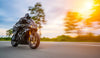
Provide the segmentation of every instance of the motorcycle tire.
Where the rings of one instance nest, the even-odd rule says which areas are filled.
[[[36,40],[36,43],[33,47],[33,43],[32,45],[31,40],[29,40],[29,45],[31,49],[35,49],[39,47],[40,41],[40,37],[38,33],[34,33],[36,34],[34,35]],[[30,39],[32,38],[34,37],[30,37]]]
[[[18,45],[18,44],[15,40],[14,42],[11,38],[11,44],[13,47],[17,47]],[[14,38],[14,36],[11,37]]]
[[[12,41],[11,39],[11,44],[13,47],[17,47],[18,45],[19,44],[15,41]]]

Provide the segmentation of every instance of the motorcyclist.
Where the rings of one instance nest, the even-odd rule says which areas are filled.
[[[16,40],[16,36],[18,33],[19,29],[20,28],[16,26],[20,26],[21,28],[21,24],[25,25],[30,23],[30,22],[34,24],[34,28],[35,26],[37,28],[36,24],[34,22],[31,18],[28,13],[24,15],[26,16],[21,18],[20,19],[14,26],[13,29],[13,34],[15,32],[16,35],[15,35],[14,39],[11,40]],[[23,27],[23,26],[22,25],[22,27]]]

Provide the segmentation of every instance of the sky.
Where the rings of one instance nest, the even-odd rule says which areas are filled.
[[[88,8],[89,5],[87,7],[86,9],[86,3],[87,4],[90,4],[88,3],[92,2],[92,0],[0,0],[0,36],[5,36],[6,32],[6,30],[7,30],[13,27],[13,26],[19,19],[25,15],[25,13],[29,12],[28,9],[29,6],[33,6],[38,2],[40,2],[42,4],[42,8],[44,9],[46,17],[44,18],[47,20],[47,24],[43,25],[42,32],[42,37],[56,37],[56,36],[64,34],[64,31],[63,20],[66,15],[67,11],[71,10],[78,11],[82,13],[84,13],[84,10],[85,12],[87,8],[88,10],[89,6]]]

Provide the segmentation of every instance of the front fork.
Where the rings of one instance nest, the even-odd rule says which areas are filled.
[[[28,38],[29,42],[31,38],[30,39],[31,31],[29,31],[29,40]]]
[[[34,32],[30,31],[29,32],[29,40],[28,38],[29,42],[33,42],[34,44],[35,40],[35,36]]]

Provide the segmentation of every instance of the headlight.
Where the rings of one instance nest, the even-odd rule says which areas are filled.
[[[32,24],[30,27],[32,28]]]

